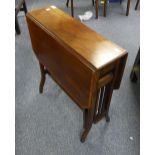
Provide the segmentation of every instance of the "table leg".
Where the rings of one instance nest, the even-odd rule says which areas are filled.
[[[98,0],[96,0],[96,19],[98,19],[98,7],[99,3],[98,5]]]
[[[94,0],[92,0],[92,4],[94,7]]]
[[[73,4],[73,0],[71,0],[71,14],[73,18],[74,16],[74,9]]]
[[[43,93],[43,89],[46,77],[46,72],[43,65],[40,63],[39,62],[41,74],[41,78],[40,82],[39,91],[41,93]]]
[[[20,34],[21,33],[18,21],[17,16],[16,14],[15,16],[15,29],[17,34]]]
[[[126,16],[130,15],[129,14],[129,10],[130,6],[130,0],[127,1],[127,5]]]
[[[84,129],[81,136],[81,141],[82,143],[85,142],[85,141],[90,130],[92,126],[93,122],[94,112],[94,108],[90,108],[92,109],[85,109],[83,114],[84,116],[84,126],[83,124]]]
[[[103,8],[104,12],[103,14],[105,18],[106,16],[107,4],[107,0],[105,0],[104,3],[104,10]]]
[[[136,7],[135,5],[135,10],[137,10],[139,3],[140,0],[137,0]]]
[[[69,4],[69,0],[67,0],[66,4],[67,8]]]
[[[25,14],[27,13],[27,8],[25,0],[24,0],[23,7]]]

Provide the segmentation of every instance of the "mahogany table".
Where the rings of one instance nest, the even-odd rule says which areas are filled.
[[[81,137],[81,142],[84,142],[91,128],[93,123],[97,123],[99,121],[104,117],[108,122],[110,119],[108,113],[113,90],[119,88],[121,81],[127,57],[127,53],[126,50],[117,45],[94,31],[65,13],[54,6],[48,6],[43,8],[32,11],[27,14],[27,22],[29,30],[33,50],[39,62],[41,71],[40,93],[42,93],[46,74],[49,74],[56,82],[75,102],[80,108],[83,112],[84,119],[83,130]]]

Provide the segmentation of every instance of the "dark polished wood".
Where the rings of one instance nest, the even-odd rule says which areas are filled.
[[[65,92],[71,97],[84,113],[83,131],[81,137],[81,142],[84,142],[93,124],[105,117],[107,122],[110,120],[108,113],[109,111],[110,101],[112,97],[113,89],[118,89],[119,88],[123,73],[127,56],[126,50],[117,45],[94,31],[65,13],[60,10],[54,6],[49,6],[47,7],[32,11],[27,14],[27,22],[29,30],[33,50],[40,63],[41,76],[40,89],[40,93],[44,92],[43,91],[43,87],[45,80],[45,74],[48,73]],[[100,96],[101,90],[102,92]]]

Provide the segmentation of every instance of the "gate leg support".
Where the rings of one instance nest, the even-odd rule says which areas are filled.
[[[106,99],[105,103],[106,101],[105,110],[105,114],[106,122],[110,122],[109,111],[110,104],[112,96],[113,90],[113,84],[109,84],[107,87],[107,92],[105,96],[105,101]]]

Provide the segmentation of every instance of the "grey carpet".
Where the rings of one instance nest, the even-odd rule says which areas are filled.
[[[107,15],[106,19],[102,15],[103,10],[101,5],[99,9],[99,18],[97,21],[94,17],[90,20],[84,23],[101,34],[125,48],[126,48],[129,53],[128,59],[120,89],[114,92],[111,103],[110,112],[111,121],[108,125],[104,120],[93,126],[84,145],[80,142],[79,137],[82,129],[83,119],[82,112],[64,92],[60,88],[56,83],[47,76],[47,79],[45,85],[44,93],[40,96],[38,89],[40,77],[40,73],[38,63],[32,51],[30,39],[24,14],[20,13],[18,17],[21,30],[21,35],[16,35],[15,39],[16,69],[16,106],[15,104],[16,111],[15,116],[16,124],[15,128],[16,146],[16,155],[103,155],[139,155],[140,141],[140,125],[139,84],[132,83],[129,78],[131,69],[140,44],[139,32],[140,20],[139,18],[140,14],[139,10],[135,11],[134,7],[137,1],[133,0],[131,2],[130,14],[127,18],[125,15],[126,7],[126,2],[125,0],[121,6],[119,3],[108,4]],[[66,0],[27,0],[27,6],[29,10],[40,7],[53,4],[67,12],[70,13],[70,8],[66,9],[65,4]],[[90,0],[75,0],[75,17],[87,10],[91,10],[95,12]],[[129,139],[133,136],[133,140]]]

